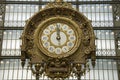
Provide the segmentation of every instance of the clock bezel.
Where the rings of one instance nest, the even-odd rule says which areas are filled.
[[[81,37],[82,33],[81,35],[82,32],[80,28],[76,22],[68,18],[64,17],[56,16],[58,17],[52,17],[47,19],[40,23],[37,27],[39,27],[35,30],[34,39],[35,46],[36,44],[37,46],[42,53],[50,57],[56,58],[60,58],[67,57],[71,55],[78,49],[80,48],[78,48],[80,45],[81,41]],[[76,39],[74,47],[69,51],[63,54],[64,53],[58,54],[53,54],[47,51],[44,47],[40,38],[42,38],[40,36],[42,35],[42,31],[51,24],[55,23],[59,23],[57,22],[67,24],[68,26],[72,26],[70,27],[74,30],[76,37]]]

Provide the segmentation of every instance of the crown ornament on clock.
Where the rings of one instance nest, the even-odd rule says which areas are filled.
[[[63,2],[63,0],[55,0],[55,2]]]

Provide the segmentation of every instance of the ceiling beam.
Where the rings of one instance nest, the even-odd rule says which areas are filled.
[[[76,1],[78,2],[74,1],[70,1],[67,3],[72,3],[73,5],[78,4],[76,5],[87,4],[120,4],[120,1]],[[2,1],[0,0],[0,4],[29,4],[40,5],[44,5],[50,2],[46,1]]]
[[[120,30],[120,26],[116,26],[118,27],[93,27],[94,30]],[[0,30],[23,30],[25,28],[23,27],[1,27],[0,25]]]

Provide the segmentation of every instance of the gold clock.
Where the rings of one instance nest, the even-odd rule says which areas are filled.
[[[74,9],[70,3],[63,2],[62,0],[55,0],[55,2],[51,3],[49,3],[42,9],[37,13],[34,14],[30,19],[26,21],[26,25],[24,29],[23,33],[21,37],[22,41],[21,50],[21,55],[22,67],[24,67],[26,58],[27,59],[29,59],[29,66],[32,71],[32,73],[36,75],[36,80],[39,80],[39,77],[43,75],[45,75],[53,80],[62,80],[68,78],[72,75],[72,76],[76,75],[77,79],[78,80],[80,80],[82,74],[83,75],[88,68],[89,70],[89,66],[87,66],[88,62],[88,59],[91,59],[92,65],[95,66],[95,58],[96,60],[95,53],[95,37],[94,32],[92,28],[91,22],[80,12]]]
[[[38,29],[37,29],[35,33],[36,33],[35,36],[35,41],[37,46],[40,50],[41,52],[50,57],[56,58],[60,58],[69,56],[75,52],[78,48],[80,44],[81,39],[80,37],[81,31],[78,25],[73,21],[67,18],[63,17],[55,16],[57,17],[53,17],[48,19],[44,21],[40,24]]]

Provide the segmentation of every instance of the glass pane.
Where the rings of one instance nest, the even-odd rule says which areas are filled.
[[[88,5],[90,4],[86,5],[79,5],[79,11],[83,13],[87,18],[88,16],[88,19],[92,21],[93,28],[94,27],[113,27],[113,20],[112,9],[112,5],[106,4],[98,4],[92,5],[94,4]]]
[[[5,27],[24,27],[25,25],[25,21],[31,17],[35,12],[38,12],[39,8],[38,9],[38,5],[29,5],[15,4],[10,4],[6,5],[5,22],[4,23]]]

